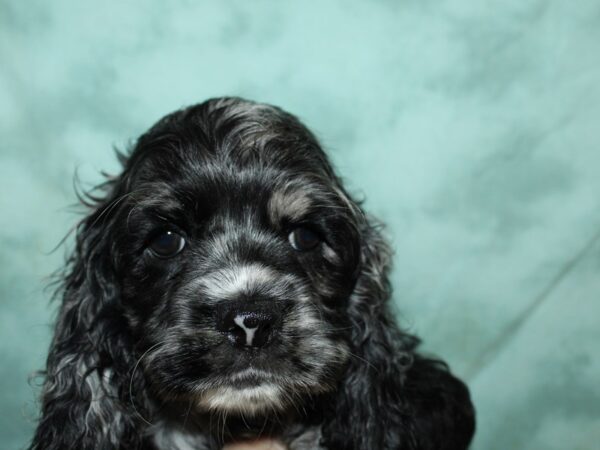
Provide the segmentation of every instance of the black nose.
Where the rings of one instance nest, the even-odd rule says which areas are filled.
[[[266,346],[271,340],[274,335],[277,322],[279,318],[278,314],[273,311],[269,311],[264,308],[247,307],[232,309],[223,314],[217,321],[217,329],[225,333],[232,344],[239,347],[258,348]]]

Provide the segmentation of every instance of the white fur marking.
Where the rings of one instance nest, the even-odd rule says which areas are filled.
[[[260,264],[248,264],[219,270],[209,275],[204,282],[205,285],[210,294],[218,298],[228,298],[242,293],[251,291],[254,287],[266,285],[274,281],[277,277],[276,273],[271,269]]]
[[[254,327],[247,327],[244,323],[244,319],[246,318],[242,315],[237,315],[234,319],[234,321],[238,326],[244,330],[246,337],[246,346],[252,346],[252,342],[255,334],[258,328],[258,326]]]
[[[273,408],[278,409],[282,408],[281,393],[281,387],[277,385],[269,383],[264,383],[257,386],[240,389],[230,386],[224,386],[209,390],[204,392],[199,400],[199,406],[209,410],[214,410],[231,412],[235,411],[250,414],[254,414],[260,411],[268,410]]]

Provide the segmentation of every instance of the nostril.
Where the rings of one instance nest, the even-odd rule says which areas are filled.
[[[260,324],[260,320],[257,316],[253,315],[248,315],[243,318],[243,325],[249,328],[254,328],[259,327]]]

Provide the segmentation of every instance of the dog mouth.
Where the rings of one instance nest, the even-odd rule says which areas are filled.
[[[283,388],[278,384],[265,381],[249,386],[245,386],[237,384],[223,384],[216,388],[207,390],[203,392],[199,399],[198,405],[203,409],[209,411],[219,411],[223,412],[247,414],[251,416],[262,413],[269,410],[282,410],[285,406],[283,399]]]
[[[250,366],[244,369],[229,374],[225,379],[226,384],[238,389],[251,388],[256,387],[263,384],[276,382],[274,374],[268,371]]]

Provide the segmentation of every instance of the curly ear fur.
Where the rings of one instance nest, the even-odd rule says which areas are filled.
[[[78,225],[76,232],[76,248],[67,263],[66,275],[59,291],[63,297],[48,357],[42,396],[42,414],[30,448],[35,449],[95,449],[138,448],[140,436],[133,432],[138,415],[131,413],[132,405],[129,399],[130,372],[135,362],[129,351],[131,347],[119,308],[117,287],[110,249],[111,210],[120,200],[109,193],[106,200],[91,197],[85,204],[94,208],[93,212]],[[101,186],[106,190],[112,191],[114,182],[110,181]],[[136,403],[138,410],[145,401],[139,398]],[[141,386],[142,380],[136,380],[135,386]]]
[[[117,260],[113,232],[116,228],[116,211],[131,192],[129,169],[136,161],[122,159],[126,168],[121,176],[103,184],[104,194],[91,200],[92,213],[78,225],[75,251],[69,260],[61,289],[62,301],[48,358],[42,397],[42,414],[30,449],[131,449],[152,448],[146,422],[157,409],[151,398],[140,370],[136,373],[136,343],[130,333],[119,290],[120,283],[118,269],[122,264]],[[305,421],[321,420],[321,447],[333,450],[445,450],[458,450],[467,448],[474,430],[474,413],[466,387],[450,373],[443,363],[423,357],[415,352],[420,340],[398,329],[389,307],[391,290],[388,278],[391,253],[379,230],[345,194],[340,183],[333,183],[356,217],[356,231],[360,236],[361,259],[355,286],[349,299],[343,323],[352,325],[349,340],[352,356],[334,394],[327,394],[327,410],[323,411],[320,402],[313,410],[318,417],[303,417]],[[322,158],[326,170],[331,170],[320,150],[315,157]],[[337,306],[347,306],[342,300]]]
[[[467,448],[474,431],[474,412],[466,386],[450,374],[444,363],[422,357],[415,352],[420,339],[400,331],[392,318],[388,303],[391,293],[388,275],[392,252],[382,237],[378,226],[372,226],[365,217],[363,228],[362,267],[355,289],[351,297],[348,311],[352,325],[351,351],[354,355],[338,390],[336,402],[328,422],[323,425],[323,446],[338,450],[379,449],[459,450]]]

